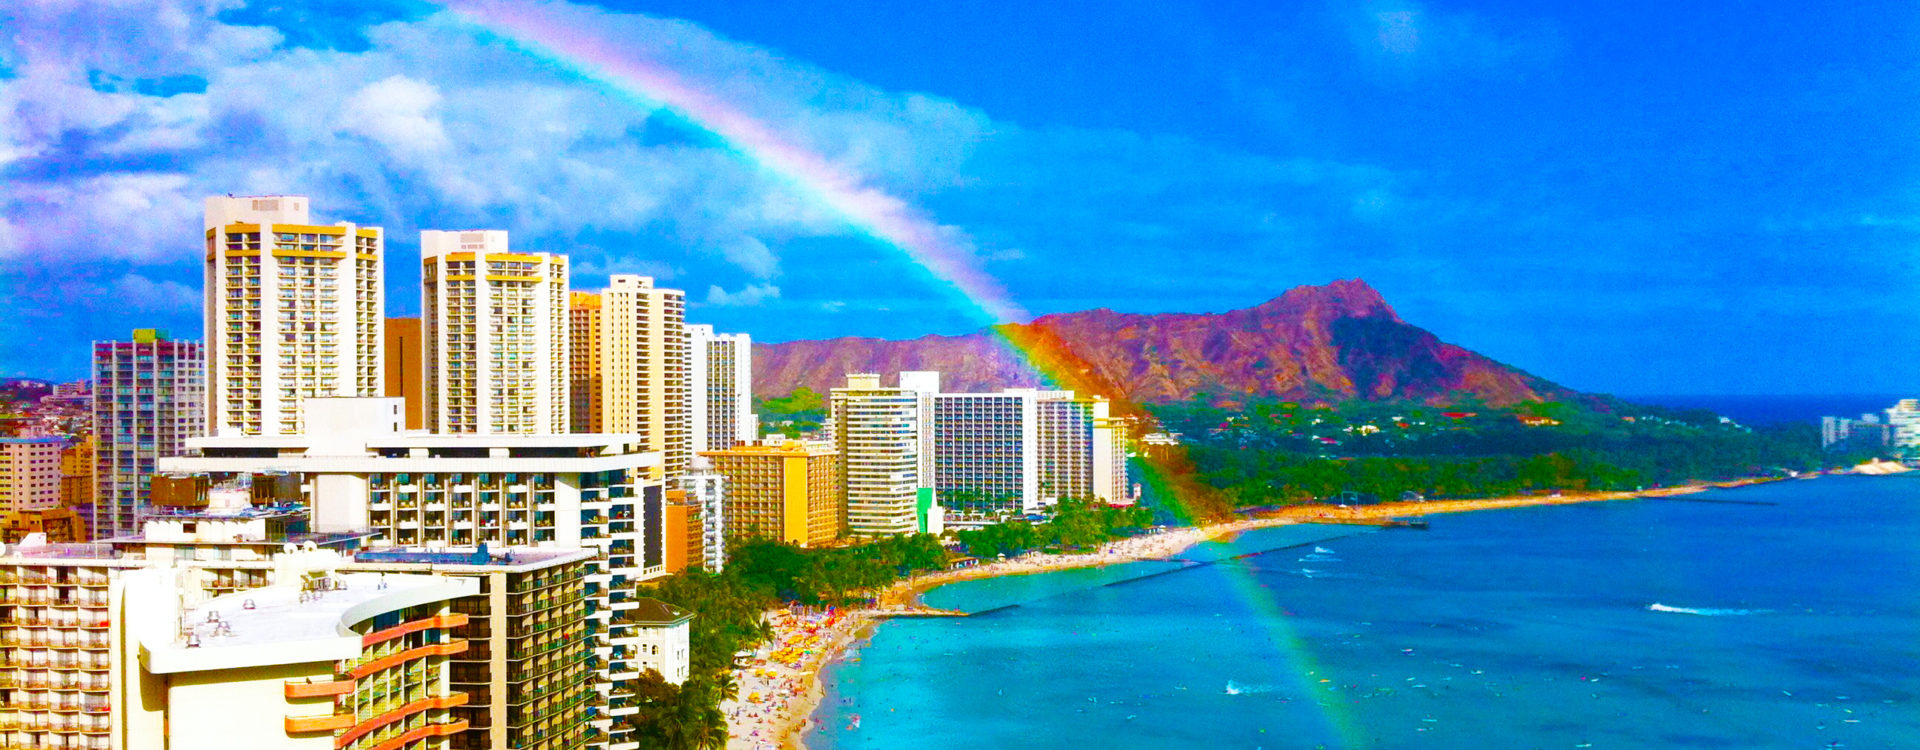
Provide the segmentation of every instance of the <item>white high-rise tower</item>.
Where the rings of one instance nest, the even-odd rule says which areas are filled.
[[[830,413],[837,447],[841,455],[838,482],[844,489],[847,532],[857,536],[878,536],[917,533],[923,526],[919,505],[922,494],[931,497],[932,490],[921,491],[922,393],[937,391],[937,383],[929,389],[904,372],[900,388],[881,387],[878,374],[849,373],[845,387],[830,389]]]
[[[305,196],[209,197],[205,204],[205,246],[206,422],[208,432],[254,435],[296,434],[302,430],[301,401],[312,396],[379,396],[383,390],[384,295],[382,282],[384,246],[382,229],[348,224],[312,225]]]
[[[566,256],[544,253],[512,253],[506,231],[426,231],[421,233],[425,422],[434,432],[492,434],[566,434],[570,414],[569,375],[568,273]]]
[[[690,367],[689,384],[693,444],[696,451],[725,450],[758,437],[758,424],[752,409],[751,371],[751,341],[748,334],[718,334],[711,325],[687,325]]]

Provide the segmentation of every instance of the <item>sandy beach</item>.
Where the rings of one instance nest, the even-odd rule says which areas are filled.
[[[1145,535],[1108,543],[1094,552],[1079,554],[1033,553],[971,567],[915,576],[877,593],[875,606],[845,610],[794,608],[771,610],[766,615],[775,637],[758,649],[750,667],[735,671],[739,696],[720,705],[728,718],[730,750],[802,749],[806,725],[825,693],[818,673],[850,645],[865,638],[880,620],[922,607],[919,596],[933,587],[966,580],[1037,573],[1172,557],[1205,540],[1226,540],[1249,530],[1296,523],[1382,520],[1439,514],[1682,495],[1711,489],[1737,487],[1769,480],[1743,480],[1734,482],[1690,485],[1637,492],[1574,492],[1469,500],[1444,500],[1344,506],[1322,504],[1293,506],[1256,517],[1198,527],[1165,528]]]

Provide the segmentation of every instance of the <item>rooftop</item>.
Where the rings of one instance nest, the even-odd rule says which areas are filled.
[[[669,625],[692,620],[693,614],[656,599],[644,597],[634,599],[636,606],[623,612],[620,618],[626,621],[645,624]]]
[[[117,559],[119,555],[111,545],[99,543],[54,543],[28,547],[18,546],[5,546],[4,557],[36,559],[86,559],[109,560]]]
[[[346,547],[350,549],[356,546],[353,542],[377,536],[376,532],[367,530],[336,532],[294,532],[272,538],[217,540],[197,537],[191,540],[169,540],[163,541],[151,540],[143,533],[97,540],[102,544],[122,547],[150,543],[179,546],[226,545],[282,546],[287,545],[302,546],[309,542],[320,548]]]
[[[354,554],[352,561],[357,564],[378,564],[385,563],[427,567],[431,569],[455,571],[479,569],[535,569],[563,563],[590,559],[596,554],[593,550],[565,548],[529,547],[510,547],[494,550],[483,545],[476,547],[422,548],[411,547],[400,548],[363,549]]]
[[[244,520],[278,518],[306,518],[309,514],[306,506],[295,504],[276,504],[272,505],[229,508],[171,506],[151,506],[142,514],[143,518],[230,520]]]
[[[785,456],[838,454],[838,450],[832,446],[819,443],[811,443],[799,441],[789,441],[779,445],[739,445],[732,448],[700,452],[700,456]]]
[[[182,612],[187,632],[175,632],[169,643],[143,639],[142,650],[151,672],[162,673],[314,662],[358,657],[362,640],[351,626],[388,612],[477,593],[478,584],[471,578],[367,572],[336,574],[316,580],[328,582],[311,591],[296,585],[275,585],[216,597]]]

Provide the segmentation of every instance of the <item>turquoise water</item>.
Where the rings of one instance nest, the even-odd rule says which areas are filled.
[[[928,603],[987,613],[966,619],[890,621],[851,660],[828,670],[829,691],[806,741],[814,748],[1042,747],[1439,748],[1719,748],[1920,747],[1920,479],[1839,477],[1693,495],[1712,502],[1648,500],[1439,516],[1427,532],[1394,530],[1346,535],[1338,527],[1292,527],[1256,532],[1185,555],[1207,563],[1151,563],[950,585],[929,593]]]

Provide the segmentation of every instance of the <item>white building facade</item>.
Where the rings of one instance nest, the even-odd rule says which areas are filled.
[[[714,470],[711,459],[695,455],[688,473],[684,475],[682,486],[692,502],[699,510],[701,529],[703,570],[716,574],[723,570],[726,560],[727,536],[725,532],[725,517],[727,506],[727,493],[726,476]]]
[[[206,430],[207,434],[283,435],[301,432],[301,401],[310,397],[377,396],[383,392],[384,240],[382,229],[351,224],[313,225],[305,196],[209,197],[205,204],[205,240]]]
[[[1908,455],[1920,455],[1920,399],[1900,399],[1893,408],[1886,410],[1886,421],[1890,428],[1890,437],[1891,445]]]
[[[922,432],[925,439],[921,446],[922,486],[932,488],[934,498],[946,512],[945,522],[950,526],[983,525],[1041,511],[1038,483],[1037,392],[1031,389],[1010,389],[997,393],[923,393],[927,425]]]
[[[1107,503],[1122,504],[1132,502],[1126,472],[1127,435],[1124,423],[1111,415],[1109,401],[1099,396],[1077,396],[1073,391],[1041,391],[1037,401],[1038,490],[1044,502],[1052,502],[1062,498],[1096,498]]]
[[[720,334],[711,325],[686,325],[689,341],[689,415],[692,421],[691,437],[694,451],[724,450],[758,438],[758,424],[752,408],[751,341],[749,334]]]
[[[846,387],[830,390],[830,415],[836,447],[840,451],[839,484],[844,488],[848,533],[858,536],[877,536],[915,533],[921,526],[917,507],[921,492],[921,397],[918,391],[903,387],[882,388],[878,374],[848,374]]]
[[[552,434],[568,432],[570,414],[569,387],[568,263],[564,255],[510,252],[507,231],[428,231],[421,234],[425,421],[432,431],[453,434]]]

